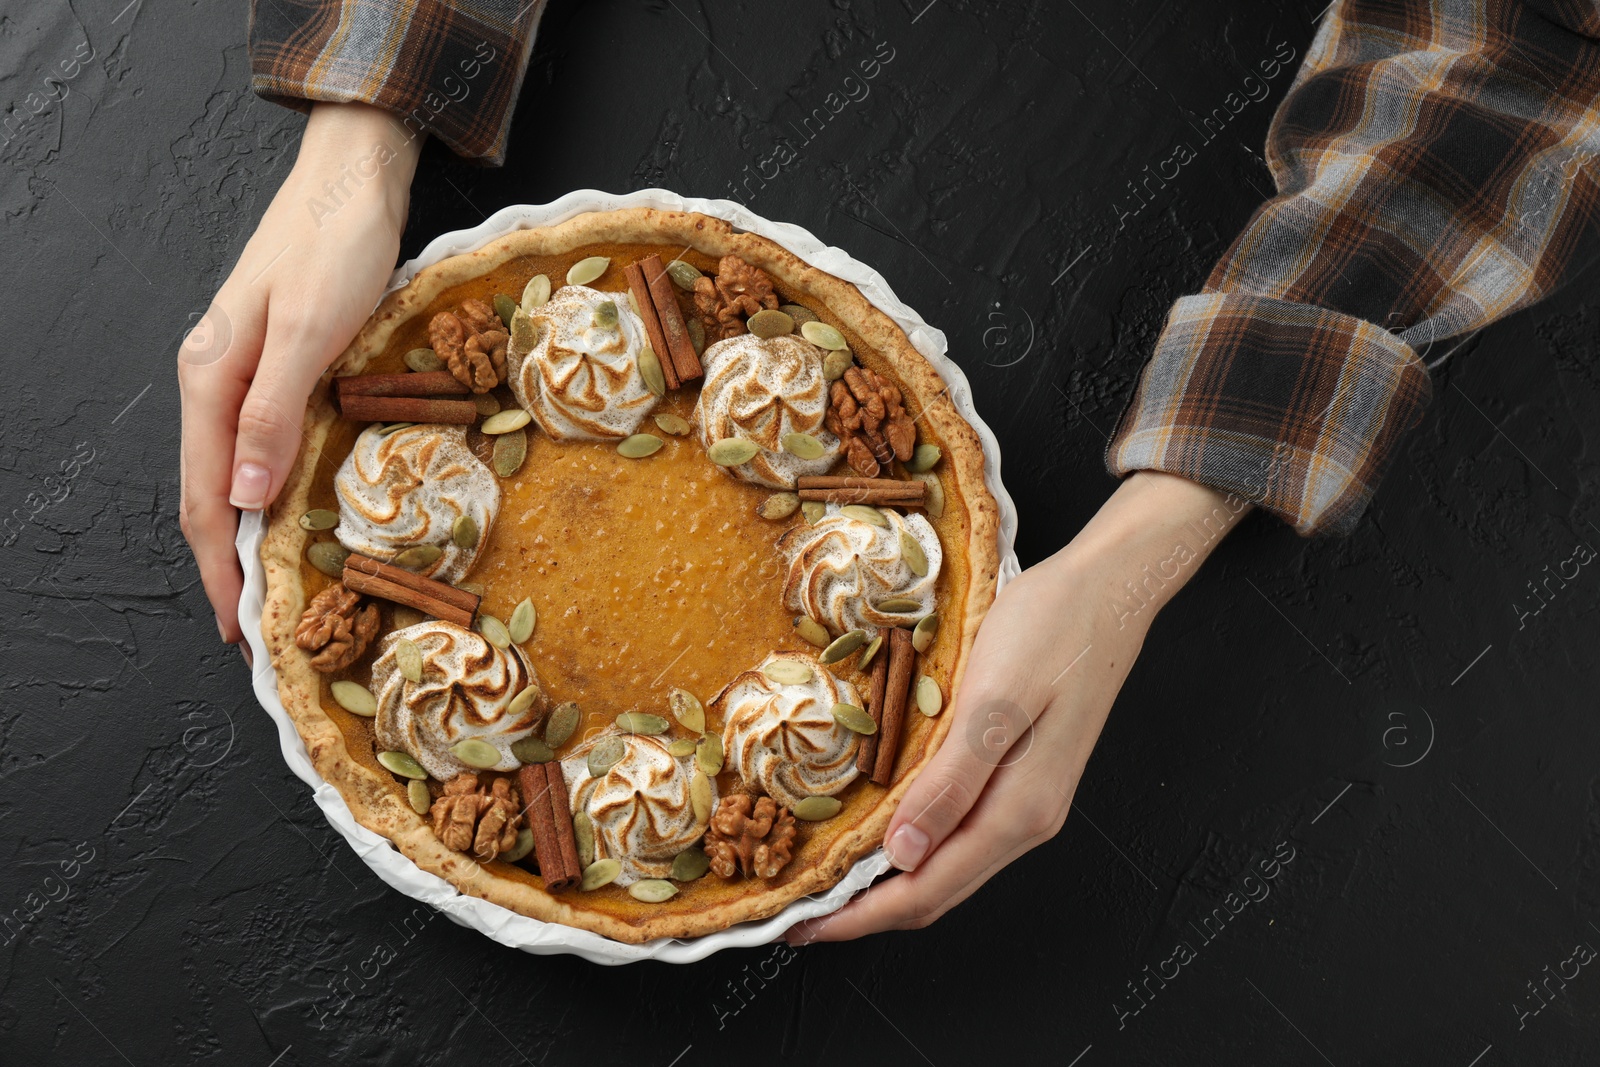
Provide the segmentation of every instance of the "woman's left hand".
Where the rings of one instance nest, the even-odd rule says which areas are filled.
[[[1072,543],[1005,586],[979,629],[962,684],[949,712],[955,719],[940,749],[908,790],[887,830],[884,847],[893,865],[907,872],[877,884],[837,913],[793,927],[785,937],[792,944],[850,939],[883,930],[924,928],[969,896],[1003,867],[1058,833],[1066,818],[1083,769],[1156,611],[1181,587],[1247,506],[1243,501],[1170,475],[1141,471],[1128,478]]]

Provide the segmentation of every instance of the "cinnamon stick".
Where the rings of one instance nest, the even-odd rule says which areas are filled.
[[[472,401],[436,398],[364,395],[341,396],[339,407],[344,418],[358,421],[431,423],[470,425],[478,419],[478,409]]]
[[[880,725],[878,733],[879,741],[871,781],[887,787],[892,779],[908,700],[911,678],[916,654],[912,644],[912,634],[909,629],[897,627],[889,630],[888,671]]]
[[[653,299],[642,268],[636,261],[626,266],[624,272],[646,330],[651,348],[657,355],[668,390],[677,389],[681,385]]]
[[[548,775],[546,770],[547,764],[523,764],[518,773],[527,821],[534,838],[534,850],[547,891],[554,892],[570,887],[572,883],[567,874],[557,833]]]
[[[797,494],[802,501],[818,501],[842,504],[865,504],[889,506],[918,506],[925,502],[926,485],[919,481],[908,483],[899,482],[894,484],[917,486],[917,490],[903,490],[886,487],[800,488]]]
[[[582,872],[577,850],[571,807],[563,770],[559,760],[553,760],[544,764],[549,784],[549,794],[563,871],[567,882],[557,888],[567,888],[581,879]]]
[[[686,382],[703,376],[703,368],[695,352],[670,278],[666,273],[659,255],[653,255],[641,261],[640,265],[665,337],[666,343],[680,382]]]
[[[342,376],[334,380],[340,399],[353,396],[409,397],[426,397],[444,395],[465,395],[470,393],[469,386],[459,381],[448,370],[399,374]]]
[[[879,732],[863,737],[858,752],[857,769],[870,778],[874,773],[883,719],[883,707],[889,668],[889,651],[881,648],[870,666],[867,705],[867,710],[873,721],[879,724]]]
[[[471,626],[477,607],[479,597],[448,585],[363,556],[351,555],[341,575],[346,588],[352,591],[389,600],[466,628]]]
[[[911,489],[925,484],[919,481],[875,477],[806,475],[798,478],[796,484],[798,489],[826,489],[900,487]]]

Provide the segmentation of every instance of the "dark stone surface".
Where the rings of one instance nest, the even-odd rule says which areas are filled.
[[[698,966],[605,968],[505,950],[388,890],[348,851],[286,768],[236,652],[220,645],[177,523],[177,340],[222,280],[291,162],[302,119],[248,93],[244,3],[10,4],[0,15],[0,106],[20,112],[59,62],[92,47],[94,57],[0,150],[5,384],[0,463],[6,510],[0,796],[5,822],[0,1060],[8,1064],[763,1063],[1339,1064],[1591,1063],[1600,1016],[1600,974],[1591,966],[1538,1002],[1530,992],[1583,942],[1600,946],[1600,803],[1594,687],[1600,572],[1585,569],[1520,628],[1515,605],[1581,541],[1595,542],[1599,399],[1592,278],[1458,350],[1438,377],[1435,402],[1357,533],[1346,541],[1302,541],[1271,520],[1250,519],[1156,626],[1090,764],[1067,828],[932,928],[836,946],[726,953]],[[416,186],[406,253],[509,202],[543,202],[577,186],[721,195],[787,137],[799,156],[748,201],[872,262],[950,341],[1004,447],[1026,564],[1060,546],[1110,491],[1100,450],[1171,299],[1193,289],[1270,182],[1257,153],[1288,72],[1203,147],[1194,125],[1282,43],[1303,54],[1321,4],[887,1],[798,5],[557,0],[541,36],[504,170],[484,172],[431,150]],[[1156,202],[1118,228],[1129,181],[1187,139],[1198,155]],[[795,128],[883,41],[894,58],[809,142]],[[1208,939],[1196,928],[1274,850],[1289,856],[1269,890]],[[1195,953],[1139,1010],[1128,984],[1156,971],[1183,940]]]

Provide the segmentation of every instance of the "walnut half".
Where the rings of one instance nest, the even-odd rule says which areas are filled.
[[[445,362],[451,374],[475,393],[486,393],[504,381],[509,335],[492,307],[479,300],[467,299],[462,304],[459,313],[438,312],[428,324],[429,338],[436,355]]]
[[[793,815],[769,797],[754,797],[747,794],[730,794],[721,799],[705,836],[703,849],[711,861],[711,870],[721,877],[731,878],[738,875],[774,878],[791,859],[796,829]]]
[[[475,773],[463,772],[443,785],[443,795],[434,801],[430,813],[435,834],[447,848],[468,853],[487,863],[515,845],[522,819],[519,795],[507,778],[496,778],[486,793]]]
[[[829,408],[825,417],[825,427],[844,443],[846,461],[862,476],[875,477],[896,458],[904,462],[912,457],[916,437],[915,424],[904,408],[900,391],[886,378],[869,369],[852,365],[830,387]]]
[[[759,311],[778,308],[779,301],[771,281],[765,272],[736,255],[728,254],[721,258],[715,278],[703,277],[696,279],[693,296],[695,309],[705,328],[708,344],[746,333],[745,319]]]
[[[380,620],[377,604],[369,602],[361,607],[361,596],[347,589],[342,582],[335,582],[316,595],[306,609],[295,631],[295,643],[301,649],[315,653],[311,660],[312,668],[327,674],[347,667],[365,653],[379,626]]]

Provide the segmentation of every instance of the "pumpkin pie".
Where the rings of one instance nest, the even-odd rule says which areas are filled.
[[[701,214],[635,209],[582,214],[558,225],[515,232],[426,268],[384,301],[311,395],[296,467],[267,518],[263,627],[284,702],[317,768],[361,821],[423,869],[511,911],[629,942],[692,937],[774,914],[799,897],[824,891],[879,843],[895,806],[949,731],[948,704],[996,587],[998,508],[985,484],[980,439],[948,399],[946,384],[899,327],[850,284],[809,265],[776,243]]]

